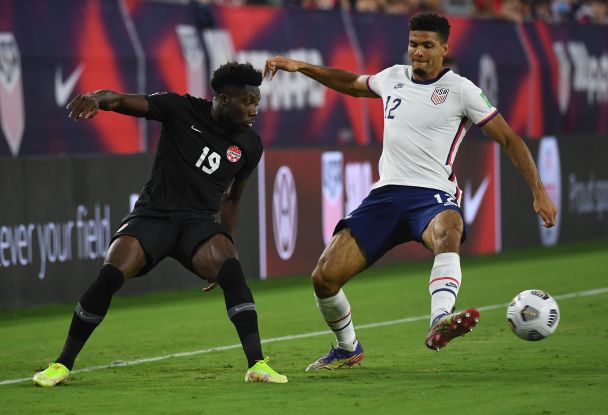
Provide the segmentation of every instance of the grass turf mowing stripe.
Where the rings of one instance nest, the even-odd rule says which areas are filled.
[[[195,355],[240,348],[242,344],[231,344],[233,345],[220,346],[188,352],[182,352],[161,356],[138,359],[130,361],[119,361],[106,365],[93,366],[73,371],[72,373],[88,372],[105,369],[123,366],[128,366],[181,357],[187,357]],[[357,325],[357,330],[380,327],[429,319],[429,315],[425,315],[380,322]],[[563,300],[581,297],[588,297],[608,293],[608,287],[600,288],[552,296],[557,300]],[[261,340],[262,344],[319,336],[328,334],[327,330],[312,332],[278,337]],[[23,378],[0,381],[0,385],[14,384],[31,381],[32,377]],[[478,307],[478,310],[485,311],[507,307],[506,303],[497,304]]]

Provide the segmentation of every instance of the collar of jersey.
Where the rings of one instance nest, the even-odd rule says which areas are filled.
[[[413,79],[413,74],[411,80],[411,81],[416,84],[421,84],[426,85],[431,84],[437,81],[449,71],[451,70],[448,68],[444,68],[437,77],[429,80],[418,81],[418,80]]]

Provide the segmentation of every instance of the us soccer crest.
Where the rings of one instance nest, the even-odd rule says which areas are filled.
[[[227,153],[227,157],[229,161],[234,163],[240,160],[241,156],[241,151],[239,147],[237,146],[232,146],[228,148]]]
[[[12,33],[8,32],[0,32],[0,122],[3,134],[7,140],[10,150],[15,157],[18,154],[22,139],[25,122],[21,69],[20,54],[18,45]]]
[[[448,95],[449,91],[450,90],[446,88],[436,87],[431,97],[431,101],[436,105],[443,103],[446,99]]]

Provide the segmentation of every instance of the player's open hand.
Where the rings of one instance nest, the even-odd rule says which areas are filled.
[[[540,217],[543,222],[543,226],[547,228],[553,227],[556,223],[557,208],[553,202],[544,190],[541,194],[535,195],[533,205],[534,210]]]
[[[282,70],[290,72],[294,72],[298,70],[300,66],[300,62],[293,60],[283,56],[278,55],[273,57],[266,60],[263,71],[263,77],[266,77],[268,74],[268,79],[271,80],[273,79],[278,70]]]
[[[88,93],[88,94],[76,96],[66,107],[70,112],[68,117],[76,121],[83,118],[88,119],[94,117],[97,113],[99,109],[99,99],[96,93]]]

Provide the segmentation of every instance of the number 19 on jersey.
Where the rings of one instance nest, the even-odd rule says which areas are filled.
[[[202,167],[202,171],[208,174],[212,173],[218,169],[221,161],[221,156],[213,151],[207,159],[207,156],[210,149],[207,147],[205,147],[202,153],[197,161],[195,165],[198,169]],[[208,166],[202,165],[206,158]]]

